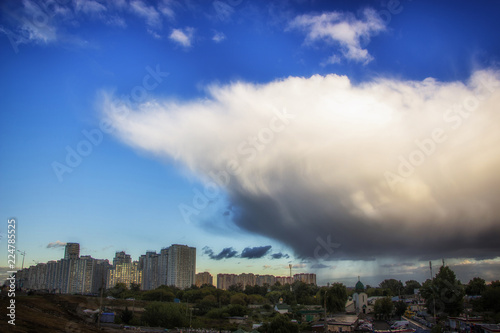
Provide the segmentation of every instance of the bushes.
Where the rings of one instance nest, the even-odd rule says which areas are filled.
[[[183,304],[171,303],[162,303],[156,302],[146,306],[145,311],[142,316],[142,321],[149,326],[160,327],[172,328],[177,327],[184,327],[189,325],[189,320],[187,315],[186,317],[186,308]]]

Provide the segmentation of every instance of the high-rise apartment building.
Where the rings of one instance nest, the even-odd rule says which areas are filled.
[[[64,258],[65,259],[69,260],[72,259],[74,260],[79,258],[80,252],[80,244],[78,243],[66,243],[65,249],[65,253]]]
[[[263,286],[267,284],[267,285],[271,286],[275,284],[276,282],[276,277],[272,275],[257,275],[256,278],[256,284],[259,286]]]
[[[169,248],[167,247],[161,249],[158,259],[158,271],[159,269],[158,275],[159,279],[158,284],[158,286],[165,285],[167,285],[167,280],[168,260],[168,256]]]
[[[167,285],[171,286],[175,286],[182,289],[187,288],[195,284],[196,258],[196,248],[183,245],[174,244],[169,247],[168,252],[167,277]]]
[[[239,275],[233,274],[217,274],[217,288],[227,290],[230,286],[239,284],[244,290],[248,285],[253,286],[257,285],[262,286],[267,285],[272,286],[278,282],[282,285],[287,284],[291,284],[295,281],[299,281],[303,282],[307,284],[316,284],[316,274],[310,273],[305,273],[295,274],[293,278],[289,276],[258,275],[255,275],[251,273],[244,273]]]
[[[118,283],[123,283],[129,288],[131,283],[142,285],[142,271],[139,267],[139,262],[137,261],[132,262],[130,255],[125,253],[124,251],[119,251],[121,252],[116,252],[113,261],[113,265],[107,273],[107,288],[112,288]]]
[[[159,255],[154,251],[148,251],[145,255],[141,255],[139,262],[139,269],[142,270],[142,290],[152,290],[156,288],[160,285],[159,282]]]
[[[226,290],[232,285],[236,285],[238,282],[238,276],[235,274],[217,274],[217,288],[220,289]]]
[[[195,284],[196,255],[196,249],[185,245],[174,245],[164,248],[158,253],[150,251],[140,257],[138,261],[132,261],[131,256],[123,251],[116,252],[112,267],[108,260],[95,259],[90,256],[80,256],[80,248],[78,243],[67,243],[63,259],[40,264],[18,271],[16,275],[16,286],[25,289],[39,289],[62,293],[95,294],[103,288],[112,288],[118,283],[124,283],[129,287],[131,283],[137,284],[144,290],[151,290],[163,285],[171,285],[181,288],[186,288]],[[208,272],[202,283],[214,283],[211,276]],[[252,279],[253,274],[249,274],[247,278]]]
[[[51,292],[84,294],[93,293],[97,293],[102,286],[106,287],[107,273],[110,265],[108,260],[96,259],[89,256],[83,256],[77,259],[63,259],[56,261],[50,261],[47,263],[40,263],[34,266],[18,271],[16,277],[19,287],[26,289],[46,290]]]
[[[212,285],[213,285],[213,279],[212,275],[208,272],[203,272],[201,273],[197,273],[195,276],[195,285],[199,287],[205,284]]]
[[[316,285],[316,274],[312,273],[301,273],[293,275],[294,281],[300,281],[307,284],[312,284]]]
[[[119,252],[116,252],[113,261],[113,266],[114,266],[125,263],[131,263],[131,256],[123,251]]]

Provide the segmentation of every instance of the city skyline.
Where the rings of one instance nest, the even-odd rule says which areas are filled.
[[[199,272],[286,275],[290,264],[295,272],[315,272],[319,285],[339,281],[352,286],[360,275],[367,284],[377,284],[387,277],[423,281],[429,277],[429,261],[439,267],[443,258],[464,283],[478,275],[491,282],[500,276],[500,177],[499,130],[500,76],[499,3],[490,1],[301,1],[193,1],[171,0],[69,1],[3,0],[0,13],[0,154],[0,203],[0,246],[7,247],[7,218],[16,217],[16,266],[29,266],[63,256],[65,243],[80,243],[80,253],[111,260],[116,252],[124,251],[134,258],[169,244],[187,244],[198,249],[195,260]],[[7,251],[0,251],[0,278],[7,270]]]
[[[213,280],[212,285],[218,288],[218,280],[219,276],[229,276],[231,281],[238,276],[266,277],[271,276],[283,284],[291,282],[288,280],[297,276],[314,275],[314,284],[321,286],[338,282],[345,284],[348,288],[352,288],[360,280],[360,275],[341,279],[337,279],[323,280],[317,283],[315,273],[310,273],[304,270],[304,265],[285,264],[280,265],[279,272],[271,274],[271,271],[252,271],[252,269],[247,267],[240,270],[236,269],[219,272],[212,269],[199,270],[195,264],[195,276],[192,284],[198,285],[197,280],[198,274],[210,274]],[[113,267],[125,263],[132,264],[125,270],[130,274],[130,270],[138,271],[144,269],[139,267],[140,261],[148,258],[148,253],[154,255],[160,255],[173,246],[189,247],[185,245],[173,244],[169,246],[162,247],[159,252],[149,249],[138,255],[136,260],[129,254],[125,251],[116,251],[112,259],[108,258],[93,258],[90,254],[80,254],[80,243],[64,243],[61,242],[58,246],[64,249],[61,259],[54,258],[44,262],[35,262],[24,267],[25,268],[35,267],[39,264],[49,265],[61,260],[90,259],[96,260],[99,262],[107,262]],[[413,273],[405,276],[393,275],[381,275],[377,277],[363,276],[363,280],[366,285],[377,286],[384,280],[388,278],[399,278],[402,282],[414,279],[422,283],[430,277],[429,265],[434,266],[434,276],[439,266],[446,265],[457,271],[457,278],[465,284],[474,277],[485,277],[477,274],[477,272],[468,272],[452,261],[451,264],[442,259],[438,261],[429,261],[425,267],[420,267],[421,270],[420,275]],[[5,272],[10,269],[5,268],[0,271],[0,280],[3,280],[9,275]],[[162,284],[154,284],[155,287],[147,285],[146,290],[153,289]],[[116,280],[108,280],[107,288],[111,288],[114,284],[111,282]],[[486,277],[486,282],[491,282],[498,279],[488,280]],[[144,278],[141,272],[140,281]],[[137,282],[134,280],[130,280],[127,285],[131,282]],[[161,265],[158,261],[155,265]],[[290,271],[290,265],[292,266],[292,271]],[[22,268],[17,267],[18,271]],[[257,281],[255,284],[260,285]],[[290,273],[293,273],[291,278]]]

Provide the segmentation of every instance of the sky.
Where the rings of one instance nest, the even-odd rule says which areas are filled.
[[[500,279],[500,130],[499,10],[500,3],[493,1],[260,1],[238,0],[190,1],[9,0],[1,3],[0,30],[0,215],[4,221],[0,226],[0,266],[7,270],[7,220],[16,217],[16,249],[25,251],[24,267],[62,258],[66,242],[80,242],[81,254],[112,260],[116,251],[125,251],[135,259],[149,250],[157,251],[174,243],[197,247],[197,272],[289,275],[288,264],[293,264],[293,273],[316,272],[319,285],[338,281],[352,287],[359,276],[365,284],[377,285],[386,278],[423,281],[429,277],[429,260],[437,270],[444,260],[465,284],[476,275],[488,281]],[[22,266],[23,256],[17,253],[17,268]]]

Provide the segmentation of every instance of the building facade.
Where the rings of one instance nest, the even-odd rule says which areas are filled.
[[[115,253],[112,267],[107,259],[96,259],[89,256],[80,256],[80,243],[67,243],[63,259],[42,263],[17,271],[16,276],[16,285],[23,289],[45,290],[58,293],[96,294],[103,288],[112,288],[118,283],[125,283],[129,288],[131,283],[137,284],[144,290],[151,290],[163,285],[169,285],[184,289],[195,284],[196,260],[196,248],[177,244],[161,249],[160,254],[150,250],[144,255],[140,256],[139,261],[132,261],[131,256],[123,251]],[[206,276],[203,283],[213,283],[213,279]]]
[[[195,284],[196,262],[196,248],[185,245],[174,244],[168,248],[167,278],[167,285],[177,287],[182,289],[190,287]]]
[[[200,273],[197,273],[195,276],[195,285],[199,287],[205,284],[212,285],[213,285],[213,276],[208,272],[204,272]]]
[[[287,284],[291,284],[295,281],[300,281],[307,284],[312,284],[316,285],[316,274],[310,273],[305,273],[295,274],[293,278],[289,276],[258,275],[254,275],[253,273],[245,273],[237,275],[235,274],[224,274],[220,273],[222,274],[217,274],[217,288],[227,290],[230,286],[240,284],[244,290],[247,286],[256,286],[254,285],[262,286],[267,285],[272,286],[278,282],[282,285]]]
[[[64,259],[70,260],[68,259],[75,259],[73,260],[79,259],[80,255],[80,244],[78,243],[66,243],[65,250],[65,252]]]

